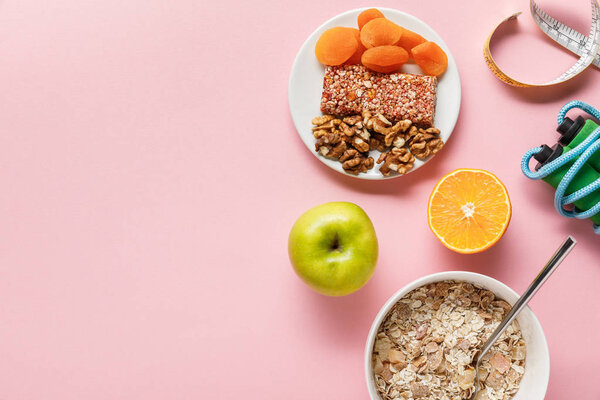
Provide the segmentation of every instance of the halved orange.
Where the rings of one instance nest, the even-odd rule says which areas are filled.
[[[507,228],[511,218],[511,205],[507,189],[495,175],[487,171],[475,169],[457,169],[444,176],[436,185],[430,197],[428,207],[428,219],[431,230],[446,247],[459,253],[468,254],[481,252],[493,246],[503,235]]]

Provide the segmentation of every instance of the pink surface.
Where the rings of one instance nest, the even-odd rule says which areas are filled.
[[[528,10],[528,1],[382,1],[377,5],[399,8],[433,25],[452,50],[462,75],[463,104],[457,127],[447,147],[429,165],[406,177],[384,182],[357,181],[325,168],[302,144],[292,124],[287,105],[287,79],[294,56],[306,37],[325,20],[347,9],[375,5],[359,1],[248,2],[179,0],[59,1],[5,1],[0,4],[0,183],[4,189],[0,204],[0,398],[4,400],[63,399],[366,399],[367,394],[363,376],[363,347],[371,321],[386,298],[409,281],[432,272],[461,269],[489,274],[521,292],[562,239],[570,232],[581,242],[531,304],[545,330],[551,351],[552,371],[547,399],[597,398],[600,349],[597,344],[600,268],[598,242],[589,223],[560,219],[552,209],[552,191],[542,183],[526,180],[518,169],[522,152],[535,145],[554,140],[555,116],[562,103],[575,98],[600,105],[600,72],[592,68],[571,83],[549,90],[520,90],[504,86],[485,68],[481,46],[489,30],[501,19],[516,10]],[[352,296],[332,299],[311,292],[294,274],[287,257],[287,233],[297,217],[311,206],[333,200],[353,201],[363,207],[371,217],[380,239],[380,261],[371,283]],[[515,211],[507,234],[496,247],[480,255],[462,256],[445,249],[427,229],[426,202],[434,183],[444,174],[458,167],[484,168],[497,174],[508,187]],[[526,13],[496,46],[497,59],[510,71],[521,71],[521,77],[551,78],[574,59],[548,42]],[[545,0],[540,4],[582,30],[587,30],[590,12],[588,1]]]

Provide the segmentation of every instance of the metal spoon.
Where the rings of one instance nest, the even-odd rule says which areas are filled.
[[[501,322],[482,347],[481,351],[476,359],[475,367],[476,375],[474,390],[469,400],[474,399],[478,392],[480,384],[479,369],[483,356],[489,351],[492,346],[510,325],[522,310],[554,271],[560,264],[573,248],[576,244],[575,238],[569,236],[544,267],[526,290],[516,302]]]

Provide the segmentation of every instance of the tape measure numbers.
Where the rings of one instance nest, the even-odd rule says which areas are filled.
[[[517,18],[522,12],[516,13],[504,19],[495,27],[486,40],[484,47],[484,58],[491,71],[500,79],[507,84],[518,87],[532,87],[556,85],[571,79],[593,64],[600,68],[600,7],[597,0],[591,0],[592,14],[592,20],[589,37],[554,19],[538,6],[534,0],[530,0],[530,10],[536,24],[546,35],[559,44],[580,57],[576,63],[560,76],[548,82],[539,84],[525,83],[512,78],[502,71],[493,58],[489,46],[491,39],[498,28],[504,24]]]

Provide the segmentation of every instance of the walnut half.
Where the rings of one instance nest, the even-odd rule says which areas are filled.
[[[338,160],[347,149],[347,145],[340,134],[336,132],[328,132],[318,137],[315,146],[315,150],[325,157]]]
[[[395,147],[387,152],[382,153],[377,162],[378,164],[383,162],[383,164],[379,170],[384,176],[389,176],[392,172],[396,172],[402,175],[407,173],[413,168],[415,159],[411,153],[405,148],[399,148]]]
[[[430,128],[428,129],[419,129],[418,133],[409,140],[409,149],[415,157],[422,160],[427,158],[432,155],[436,154],[444,145],[443,140],[439,137],[440,131],[435,128]]]
[[[381,134],[375,132],[373,133],[372,133],[370,138],[369,141],[370,150],[376,150],[382,152],[383,152],[388,148],[385,144],[385,136]]]
[[[348,173],[357,174],[361,172],[365,172],[374,167],[374,160],[372,157],[368,157],[357,150],[353,148],[346,150],[339,160],[342,164],[343,169]]]

